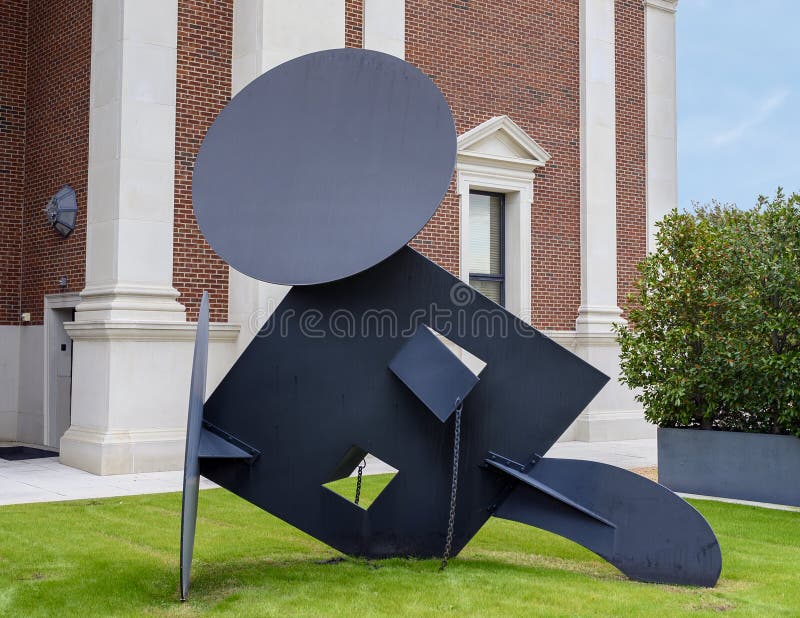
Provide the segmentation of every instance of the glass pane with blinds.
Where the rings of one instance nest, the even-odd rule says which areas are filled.
[[[502,281],[496,280],[486,280],[470,278],[470,285],[476,289],[481,294],[498,304],[502,304]]]
[[[469,271],[475,274],[502,275],[502,257],[501,236],[502,214],[502,195],[488,195],[471,193],[469,201],[470,207],[469,212],[470,258]]]

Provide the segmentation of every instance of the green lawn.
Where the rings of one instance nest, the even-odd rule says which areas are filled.
[[[713,525],[722,546],[724,568],[718,588],[711,590],[635,583],[625,580],[613,567],[573,543],[523,525],[492,519],[444,573],[437,572],[438,562],[395,559],[373,562],[345,558],[322,544],[221,489],[201,492],[192,586],[188,603],[178,602],[179,493],[58,503],[0,507],[0,616],[96,616],[115,615],[190,616],[206,613],[253,616],[485,615],[529,616],[717,614],[723,610],[736,615],[800,615],[800,514],[706,501],[694,503]],[[364,502],[373,496],[381,480],[365,476]]]

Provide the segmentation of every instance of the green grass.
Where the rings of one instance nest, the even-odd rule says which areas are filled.
[[[623,578],[615,569],[586,550],[559,537],[512,522],[491,520],[444,573],[437,572],[438,562],[399,559],[371,562],[341,557],[337,552],[223,490],[202,491],[190,599],[185,605],[177,600],[180,494],[170,494],[0,507],[0,616],[192,616],[205,613],[242,616],[331,616],[459,615],[554,616],[715,614],[724,611],[734,615],[800,615],[800,514],[706,501],[693,503],[713,525],[722,546],[724,566],[721,580],[714,590],[634,583]],[[374,495],[381,479],[366,476],[362,496],[365,503]]]

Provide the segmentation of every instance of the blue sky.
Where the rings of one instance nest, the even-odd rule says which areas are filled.
[[[681,0],[677,14],[679,207],[690,208],[692,201],[707,202],[713,198],[747,208],[753,205],[759,193],[770,194],[780,185],[789,193],[800,190],[800,8],[800,0]]]

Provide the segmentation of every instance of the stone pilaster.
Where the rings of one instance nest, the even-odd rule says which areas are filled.
[[[610,381],[591,403],[563,438],[590,441],[639,438],[654,435],[654,428],[644,421],[641,406],[635,401],[633,392],[619,382],[619,348],[612,328],[615,323],[624,323],[617,298],[616,159],[615,0],[580,0],[581,158],[581,304],[578,311],[575,333],[548,333],[556,340],[611,377]]]
[[[90,99],[86,282],[73,322],[66,326],[73,341],[72,423],[59,444],[62,462],[100,474],[123,473],[180,468],[182,463],[194,325],[186,323],[184,309],[172,284],[174,166],[177,41],[177,0],[95,0],[93,6]],[[237,327],[216,327],[214,339],[226,341],[236,337]]]
[[[655,223],[678,204],[677,159],[677,137],[676,20],[677,0],[646,0],[646,85],[647,163],[647,206],[648,250],[654,250]]]
[[[287,2],[283,0],[234,0],[234,15],[232,90],[233,96],[257,77],[274,67],[293,58],[316,51],[344,47],[345,25],[344,1],[306,0],[302,2]],[[249,343],[289,290],[289,287],[262,282],[240,273],[231,267],[229,277],[229,321],[242,327],[236,345],[238,355]]]
[[[405,0],[364,0],[363,30],[364,28],[363,43],[364,48],[379,51],[405,59]]]
[[[581,303],[575,328],[581,333],[609,333],[613,323],[619,321],[621,313],[617,299],[616,220],[615,40],[614,0],[580,0],[580,67],[581,89],[580,118],[581,150]]]

